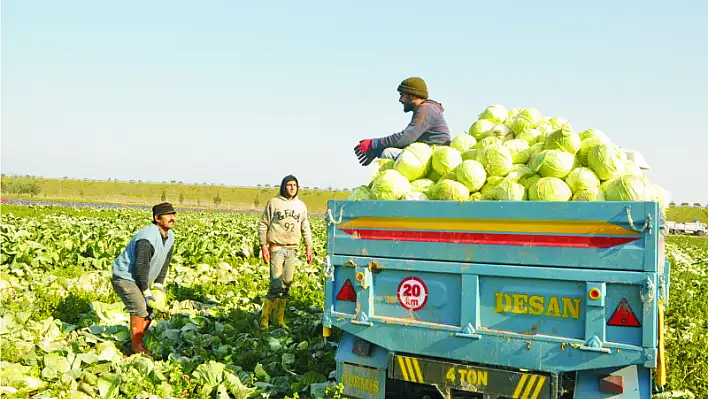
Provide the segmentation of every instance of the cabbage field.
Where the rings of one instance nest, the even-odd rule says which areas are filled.
[[[643,168],[647,166],[642,156],[634,150],[621,147],[600,130],[591,127],[577,132],[568,120],[561,117],[543,116],[535,107],[506,109],[502,104],[487,106],[471,125],[467,133],[454,136],[450,145],[434,145],[418,142],[408,145],[396,160],[380,159],[375,165],[374,176],[368,184],[356,187],[348,198],[352,200],[438,200],[473,201],[478,200],[601,201],[656,201],[668,208],[671,193],[644,177]]]
[[[168,308],[158,314],[147,335],[146,345],[154,354],[125,357],[129,350],[128,316],[110,285],[110,264],[135,232],[150,220],[150,211],[3,205],[0,229],[2,242],[0,290],[2,305],[0,312],[0,396],[24,398],[272,398],[324,396],[340,397],[327,381],[329,373],[334,369],[335,335],[327,342],[322,336],[323,279],[321,269],[326,237],[324,219],[311,219],[316,256],[312,266],[302,261],[297,270],[286,318],[291,331],[277,329],[262,333],[258,328],[259,307],[267,290],[268,268],[257,257],[256,226],[259,214],[185,212],[178,214],[175,230],[177,240],[172,266],[167,278]],[[708,397],[708,379],[704,377],[708,362],[708,308],[701,299],[708,286],[708,239],[671,236],[666,248],[673,264],[667,334],[669,357],[669,390],[690,392],[698,398]]]
[[[268,267],[253,255],[257,247],[256,227],[258,214],[179,213],[175,229],[177,240],[172,265],[166,282],[169,304],[167,311],[158,314],[147,335],[146,346],[154,355],[124,357],[130,350],[127,312],[110,285],[110,265],[136,231],[150,221],[150,211],[3,205],[1,219],[2,256],[0,331],[1,348],[0,397],[67,398],[259,398],[308,397],[310,391],[324,393],[328,375],[334,368],[335,345],[322,337],[323,280],[320,270],[325,241],[324,220],[312,219],[316,258],[310,266],[303,261],[297,270],[286,317],[290,330],[274,329],[263,333],[258,328],[258,315],[268,284]]]

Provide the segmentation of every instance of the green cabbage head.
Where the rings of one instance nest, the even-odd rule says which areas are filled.
[[[486,163],[486,149],[491,146],[498,145],[502,145],[504,141],[500,138],[491,136],[483,139],[478,142],[475,147],[477,156],[476,160],[484,164]]]
[[[405,196],[411,189],[411,185],[407,178],[395,169],[390,169],[384,171],[376,177],[372,185],[371,191],[374,197],[379,200],[398,200]]]
[[[482,193],[479,191],[478,191],[471,194],[470,193],[469,201],[480,201],[484,199]]]
[[[503,123],[506,119],[508,115],[508,111],[504,106],[499,104],[489,106],[482,112],[478,115],[478,119],[490,120],[495,123]]]
[[[450,179],[443,179],[436,183],[432,190],[433,199],[438,200],[443,200],[466,201],[469,199],[470,191],[464,184]]]
[[[509,126],[513,133],[519,133],[527,129],[535,128],[542,122],[543,118],[540,112],[534,107],[530,107],[521,110],[517,115],[515,115],[511,121],[507,121]]]
[[[534,184],[529,190],[529,199],[533,201],[567,201],[572,197],[572,192],[566,183],[561,179],[554,177],[543,177]]]
[[[351,194],[349,195],[348,200],[356,201],[363,200],[371,200],[375,199],[368,186],[360,186],[353,189]]]
[[[549,150],[559,150],[567,152],[574,155],[577,153],[581,146],[580,136],[575,132],[565,129],[559,129],[552,132],[546,137],[544,149]]]
[[[612,179],[620,176],[624,174],[625,160],[622,155],[623,153],[614,145],[610,143],[604,143],[593,147],[588,154],[588,165],[598,176],[603,181]]]
[[[568,185],[573,193],[587,189],[595,187],[599,187],[600,181],[596,174],[592,170],[588,168],[583,167],[579,167],[572,170],[565,180]]]
[[[411,182],[411,191],[419,192],[429,194],[430,190],[435,183],[433,180],[426,178],[421,178]]]
[[[487,148],[485,152],[485,157],[486,161],[484,164],[485,169],[490,176],[500,176],[502,177],[507,175],[513,166],[513,161],[511,153],[508,148],[501,145],[494,145]]]
[[[518,182],[524,186],[527,190],[538,181],[543,177],[537,174],[532,174],[532,175],[525,177],[520,178]]]
[[[577,192],[573,195],[572,200],[575,201],[605,201],[606,199],[604,191],[598,187],[591,187],[593,188],[588,188]]]
[[[506,179],[497,186],[495,195],[497,199],[502,200],[521,201],[527,199],[526,188],[522,185],[518,183]]]
[[[583,166],[588,166],[588,155],[591,149],[596,146],[605,143],[601,139],[594,137],[589,137],[589,138],[582,140],[580,148],[576,156],[579,162]]]
[[[586,130],[579,133],[581,140],[585,140],[591,138],[596,139],[603,143],[606,143],[610,141],[606,134],[599,130],[590,128]]]
[[[525,140],[517,139],[512,139],[514,140],[507,141],[502,144],[510,150],[512,157],[513,163],[516,164],[524,163],[528,162],[531,152],[529,143]]]
[[[443,176],[451,172],[462,162],[462,158],[460,152],[454,148],[447,146],[438,146],[433,150],[432,159],[432,168],[442,176]]]
[[[506,177],[506,179],[515,182],[519,182],[523,178],[533,175],[534,173],[527,165],[523,164],[514,164],[510,172]]]
[[[483,119],[479,119],[471,125],[468,133],[478,141],[490,135],[492,130],[495,126],[495,122],[489,120]]]
[[[477,150],[473,148],[461,154],[463,161],[466,160],[477,160]]]
[[[481,189],[480,191],[484,200],[497,200],[496,193],[496,189],[505,179],[504,177],[490,176],[487,181]]]
[[[575,164],[575,157],[568,152],[556,150],[544,150],[529,162],[529,167],[534,171],[544,177],[548,177],[565,178],[573,168]]]
[[[472,160],[464,160],[456,169],[456,180],[465,185],[471,192],[475,192],[481,189],[487,178],[487,174],[484,167],[480,162]]]
[[[526,129],[516,134],[515,138],[518,139],[527,141],[530,144],[535,144],[537,140],[537,139],[541,134],[541,132],[537,129]]]
[[[474,147],[478,141],[474,137],[468,134],[459,134],[452,138],[450,146],[456,149],[461,153],[463,153]]]
[[[429,145],[424,143],[416,142],[406,147],[397,158],[394,165],[394,169],[400,173],[410,181],[418,179],[427,175],[430,170],[431,163],[431,159],[433,151]]]
[[[641,177],[632,175],[624,175],[611,181],[606,190],[606,199],[609,201],[643,201],[649,199],[648,192],[648,181]]]

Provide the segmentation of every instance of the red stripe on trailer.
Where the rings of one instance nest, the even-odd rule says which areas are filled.
[[[481,233],[459,232],[419,231],[405,230],[355,229],[342,229],[343,232],[361,239],[370,240],[384,240],[426,242],[442,242],[468,244],[501,245],[563,247],[588,248],[608,248],[629,243],[637,240],[641,237],[574,236],[562,235],[514,234]]]

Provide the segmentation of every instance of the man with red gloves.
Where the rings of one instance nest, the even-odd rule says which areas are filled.
[[[384,137],[361,140],[355,148],[355,153],[359,161],[363,166],[367,166],[376,158],[387,158],[395,160],[405,147],[414,142],[421,142],[429,144],[450,145],[451,139],[447,123],[443,115],[444,110],[441,104],[428,98],[427,86],[424,80],[418,77],[410,77],[402,82],[398,87],[398,92],[400,93],[399,102],[403,104],[404,112],[413,112],[411,122],[403,131]]]

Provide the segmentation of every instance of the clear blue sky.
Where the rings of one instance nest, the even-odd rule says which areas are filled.
[[[2,172],[57,177],[175,180],[242,185],[277,183],[285,174],[293,173],[307,186],[350,188],[369,182],[370,171],[358,165],[352,149],[359,139],[391,134],[404,128],[410,119],[397,101],[396,85],[407,76],[422,76],[428,83],[431,97],[443,103],[452,134],[464,133],[486,105],[535,106],[545,115],[566,117],[577,131],[592,127],[605,131],[619,146],[637,148],[651,164],[650,178],[670,190],[677,201],[708,202],[708,30],[705,26],[708,2],[610,1],[524,1],[392,2],[277,1],[263,2],[211,1],[34,1],[4,0],[2,6]]]

